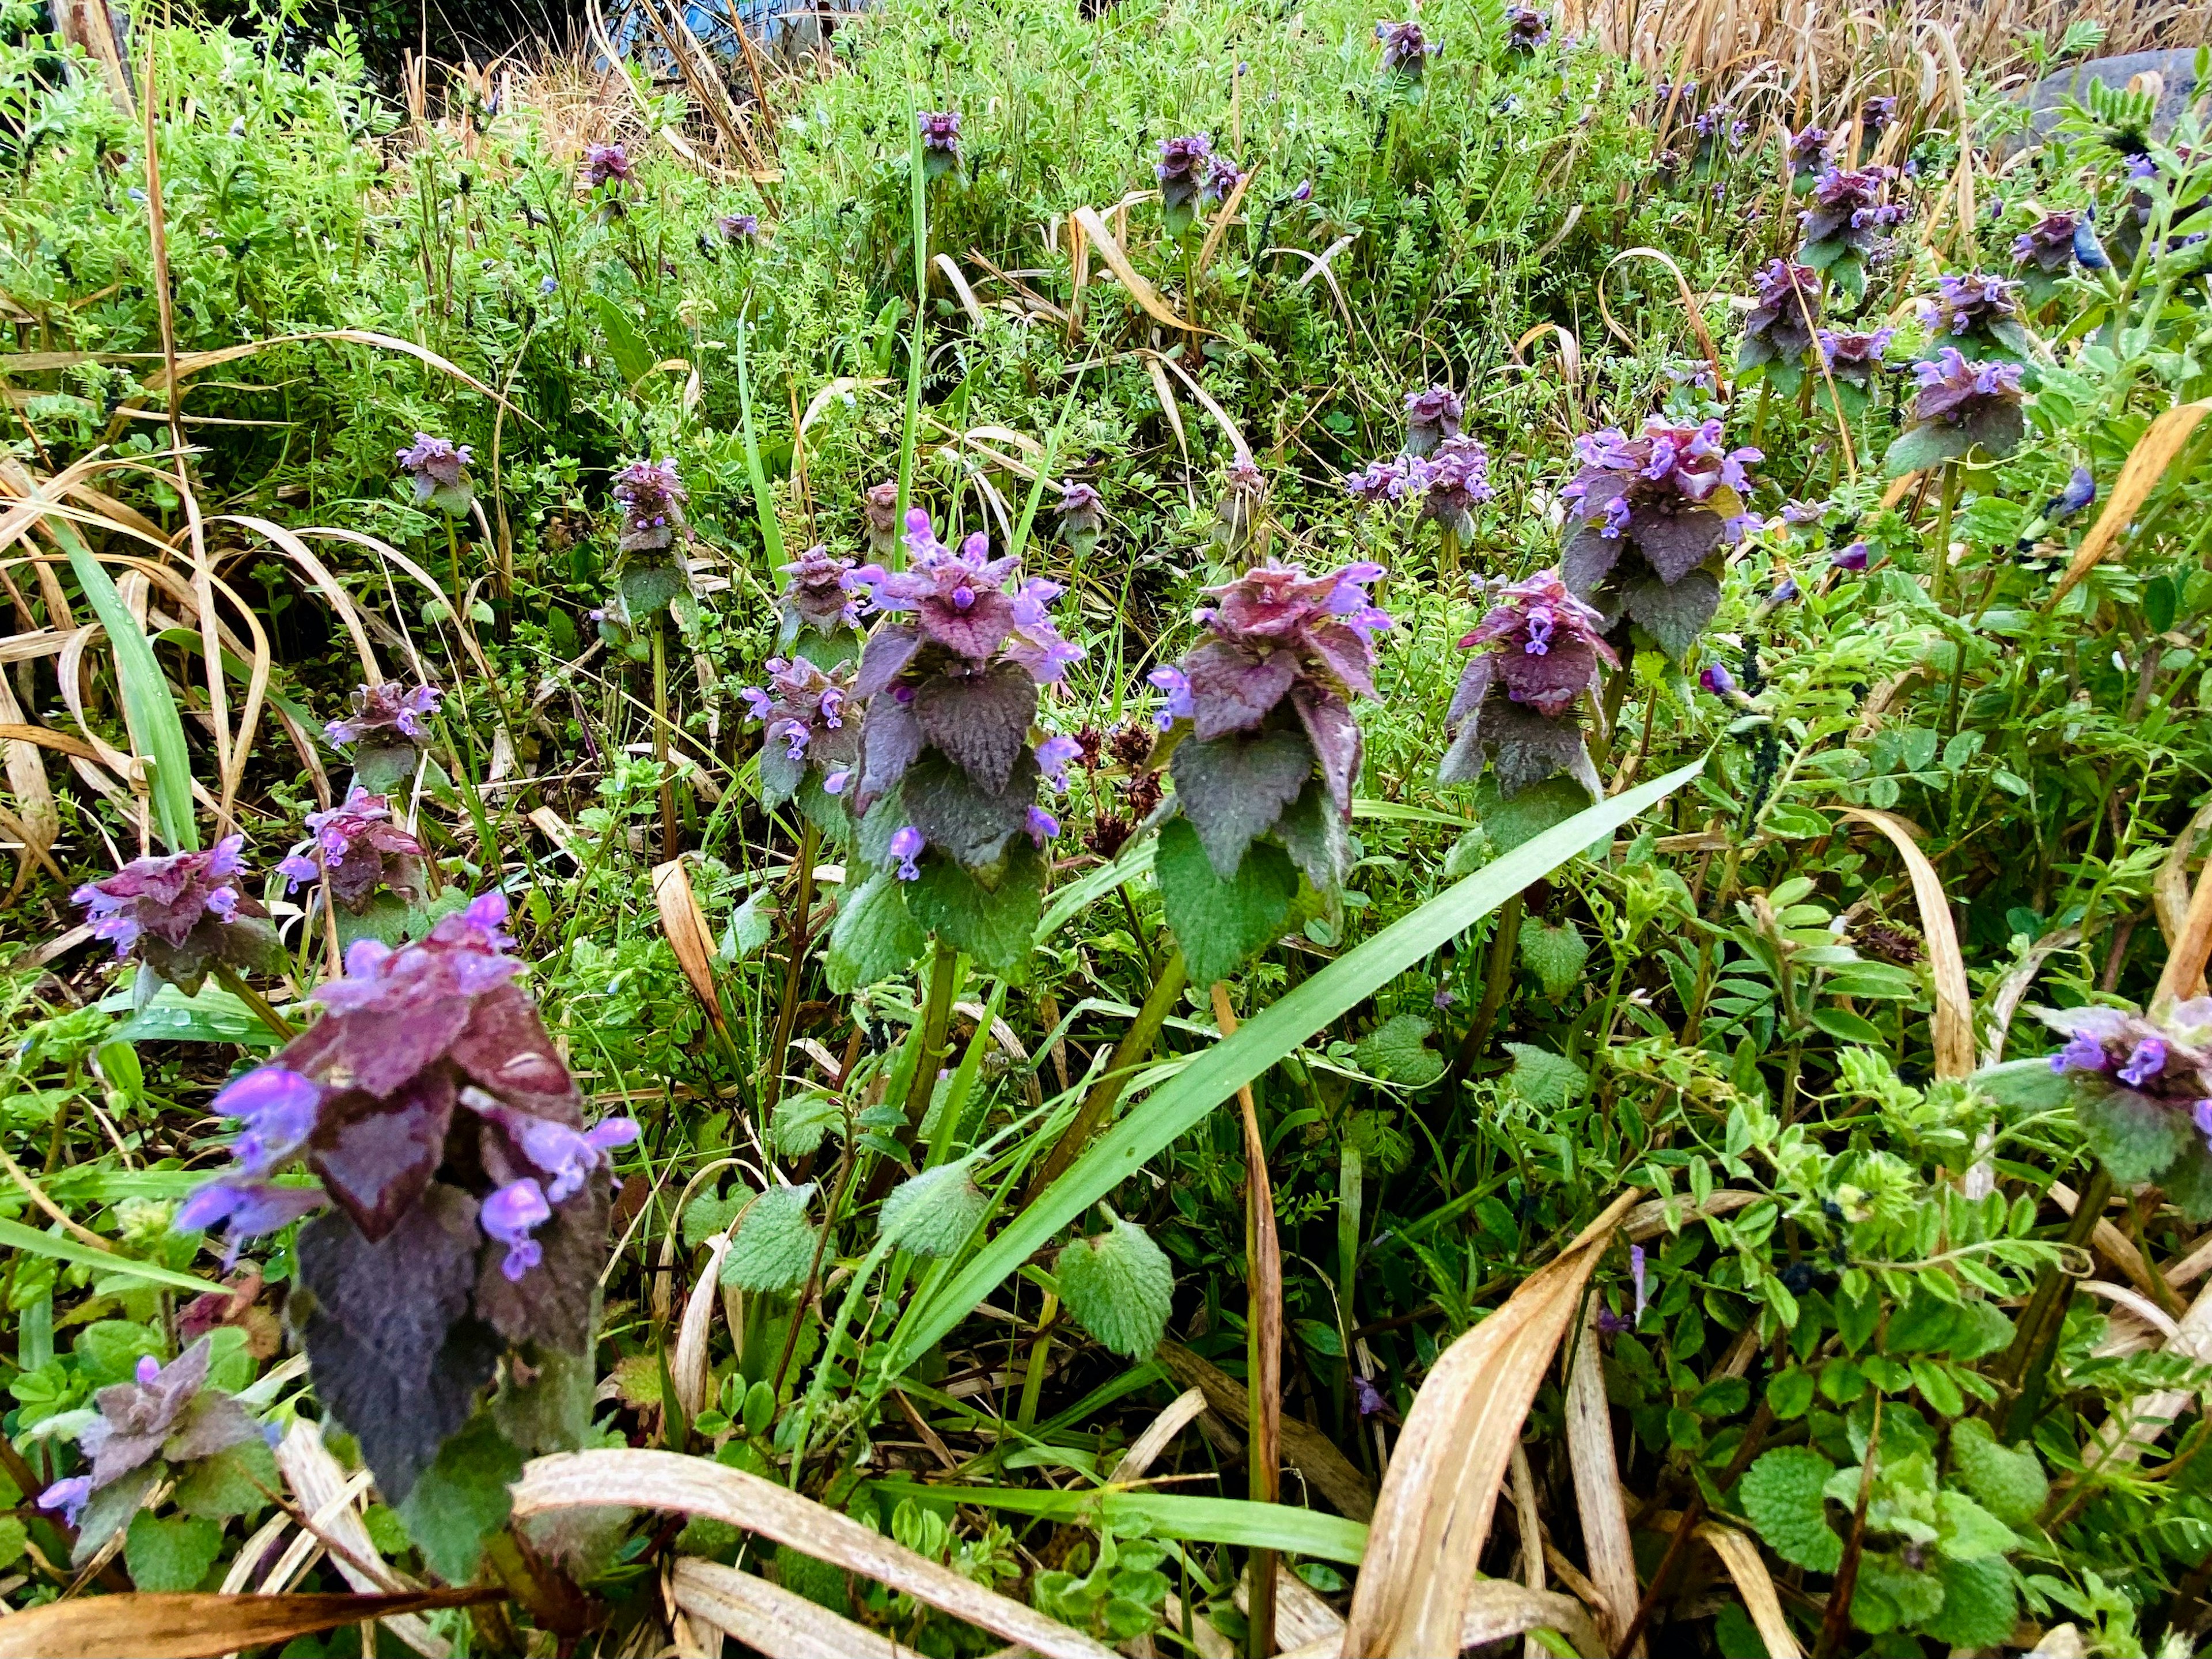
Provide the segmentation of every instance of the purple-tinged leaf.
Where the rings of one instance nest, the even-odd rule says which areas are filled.
[[[994,793],[980,788],[953,761],[929,750],[905,774],[900,791],[911,823],[922,835],[928,848],[972,870],[992,865],[1002,856],[1012,836],[1026,830],[1029,809],[1035,800],[1039,775],[1033,757],[1025,748],[1017,757],[1004,790]]]
[[[1524,787],[1562,773],[1579,781],[1595,799],[1602,796],[1602,785],[1588,755],[1580,723],[1572,718],[1550,719],[1510,702],[1493,702],[1486,709],[1482,724],[1483,743],[1491,749],[1500,794],[1509,799]]]
[[[1195,735],[1203,741],[1255,726],[1285,695],[1297,674],[1296,653],[1285,648],[1261,656],[1218,639],[1196,647],[1183,661],[1182,671],[1188,680]]]
[[[505,1248],[487,1243],[477,1279],[473,1304],[477,1316],[513,1344],[530,1343],[581,1355],[589,1346],[594,1297],[607,1247],[610,1178],[603,1170],[594,1171],[582,1189],[553,1208],[552,1218],[534,1231],[541,1258],[517,1279],[509,1279],[502,1270]]]
[[[1487,652],[1474,656],[1466,664],[1446,715],[1446,730],[1455,732],[1465,719],[1479,708],[1492,682],[1496,659]]]
[[[384,1239],[424,1194],[442,1158],[456,1096],[453,1078],[443,1067],[425,1070],[402,1089],[380,1096],[351,1089],[326,1100],[309,1148],[309,1163],[331,1195],[372,1242]]]
[[[919,632],[908,624],[883,623],[870,635],[863,648],[860,667],[851,693],[856,698],[873,698],[891,684],[904,669],[921,644]]]
[[[1233,734],[1209,741],[1191,737],[1176,746],[1170,764],[1182,811],[1196,831],[1216,874],[1223,882],[1233,880],[1250,842],[1269,830],[1304,787],[1314,770],[1314,754],[1305,739],[1293,731],[1278,730],[1251,738]]]
[[[1637,508],[1631,520],[1631,534],[1655,574],[1665,583],[1674,583],[1704,561],[1721,544],[1725,521],[1719,514],[1701,508],[1672,512],[1660,506]]]
[[[520,1110],[575,1127],[582,1121],[582,1098],[546,1030],[538,1010],[517,988],[508,984],[477,998],[468,1022],[450,1048],[451,1057],[480,1088]]]
[[[1292,702],[1320,764],[1322,779],[1340,812],[1348,817],[1362,759],[1362,735],[1348,704],[1335,694],[1302,682],[1292,690]]]
[[[1568,589],[1577,597],[1588,601],[1611,573],[1627,544],[1620,538],[1606,538],[1594,529],[1580,528],[1570,536],[1564,546],[1559,572]]]
[[[980,787],[994,792],[1004,789],[1017,757],[1025,750],[1036,710],[1037,684],[1024,668],[1002,662],[981,672],[934,674],[917,685],[911,711],[925,740],[961,767]]]
[[[860,781],[854,801],[854,810],[863,813],[898,783],[921,752],[923,743],[921,730],[910,708],[892,696],[872,697],[867,706],[862,733]]]
[[[1668,656],[1680,660],[1717,612],[1720,599],[1720,582],[1710,571],[1692,570],[1669,585],[1647,574],[1624,586],[1618,599],[1628,616],[1648,632]]]

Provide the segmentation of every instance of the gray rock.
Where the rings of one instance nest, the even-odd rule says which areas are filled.
[[[2028,89],[2023,100],[2033,116],[2033,132],[2039,139],[2048,135],[2057,124],[2069,100],[2086,100],[2087,88],[2094,82],[2116,90],[2124,90],[2133,76],[2152,71],[2162,76],[2164,85],[2155,108],[2151,136],[2162,139],[2170,134],[2179,118],[2197,94],[2194,47],[2133,53],[2090,60],[2051,75]]]

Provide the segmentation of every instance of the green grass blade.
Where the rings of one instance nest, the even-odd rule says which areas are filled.
[[[58,517],[46,520],[46,527],[64,550],[82,589],[109,637],[118,667],[125,719],[134,748],[152,768],[151,794],[155,830],[172,852],[197,851],[199,846],[191,789],[191,761],[180,715],[153,651],[109,575],[72,526]]]
[[[40,1231],[18,1221],[0,1218],[0,1248],[19,1249],[73,1264],[88,1266],[97,1270],[138,1279],[196,1295],[220,1291],[223,1287],[183,1273],[95,1249],[73,1238]]]
[[[909,361],[897,477],[896,510],[902,534],[910,500],[914,461],[919,428],[927,292],[928,238],[927,185],[918,110],[909,113],[910,216],[915,247],[915,315],[909,345]],[[902,555],[895,549],[888,562],[894,570],[902,565]]]
[[[1524,889],[1692,779],[1705,765],[1703,759],[1588,809],[1472,874],[1309,979],[1245,1024],[1233,1037],[1202,1050],[1177,1074],[1108,1129],[1060,1178],[994,1239],[921,1314],[902,1323],[887,1375],[902,1371],[946,1334],[991,1291],[1060,1230],[1234,1093],[1383,985]]]
[[[1032,485],[1007,550],[1008,556],[1018,559],[1025,549],[1043,492],[1053,478],[1062,442],[1085,368],[1079,365],[1054,426],[1048,434]]]
[[[735,331],[735,356],[744,451],[769,574],[773,574],[787,561],[774,500],[765,476],[757,438],[748,372],[749,318],[741,313]]]
[[[1051,1491],[989,1486],[915,1486],[886,1481],[878,1489],[892,1499],[910,1496],[929,1502],[978,1505],[1086,1527],[1109,1528],[1116,1533],[1277,1550],[1356,1565],[1363,1559],[1369,1528],[1362,1523],[1322,1512],[1278,1504],[1129,1491],[1090,1490]]]

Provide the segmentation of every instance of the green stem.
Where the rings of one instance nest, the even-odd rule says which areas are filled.
[[[819,1366],[801,1403],[793,1442],[788,1485],[796,1491],[801,1480],[817,1401],[827,1392],[828,1380],[836,1368],[828,1361],[836,1355],[864,1289],[891,1248],[890,1240],[881,1237],[854,1273],[822,1349],[825,1362]]]
[[[763,1115],[773,1112],[780,1100],[784,1066],[795,1021],[813,901],[815,866],[820,833],[816,823],[805,822],[798,854],[798,884],[794,907],[787,925],[787,963],[763,1092]]]
[[[228,964],[217,963],[211,967],[212,975],[225,989],[249,1007],[270,1030],[287,1043],[299,1035],[299,1029],[285,1019],[270,1003],[253,989]]]
[[[897,480],[896,514],[902,526],[910,501],[913,467],[918,432],[924,352],[924,331],[927,301],[928,220],[927,188],[918,112],[909,119],[910,212],[915,252],[915,315],[909,346],[909,361]],[[895,571],[902,567],[903,556],[896,542],[885,562]]]
[[[1955,462],[1946,462],[1941,482],[1933,570],[1930,580],[1930,599],[1938,609],[1944,608],[1948,589],[1952,522],[1958,489],[1958,469]]]
[[[929,983],[924,1009],[921,1045],[903,1106],[910,1133],[917,1130],[928,1109],[943,1054],[954,990],[958,953],[939,939],[934,941]]]
[[[1510,985],[1511,963],[1525,908],[1523,895],[1516,891],[1501,906],[1487,963],[1484,997],[1476,1017],[1454,1056],[1442,1095],[1446,1103],[1455,1099],[1458,1087],[1484,1050]]]
[[[1031,1181],[1023,1203],[1031,1203],[1066,1170],[1111,1113],[1137,1064],[1150,1052],[1170,1010],[1175,1006],[1187,982],[1187,965],[1178,947],[1160,968],[1142,1006],[1116,1046],[1105,1073],[1098,1079]]]
[[[675,858],[678,847],[673,782],[668,764],[668,714],[665,649],[666,612],[654,613],[652,663],[654,716],[653,732],[653,754],[659,777],[659,805],[662,824],[661,856],[664,861]]]

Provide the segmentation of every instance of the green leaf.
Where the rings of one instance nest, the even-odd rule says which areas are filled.
[[[2132,1185],[2151,1180],[2179,1158],[2196,1139],[2191,1118],[2125,1088],[2075,1082],[2077,1118],[2087,1139],[2117,1184]]]
[[[996,883],[987,883],[949,859],[932,859],[922,865],[919,878],[906,886],[908,914],[922,931],[934,933],[954,948],[970,956],[984,971],[1018,983],[1024,981],[1041,910],[1045,866],[1037,850],[1023,839],[1011,848]]]
[[[24,1556],[28,1537],[27,1528],[22,1519],[13,1514],[0,1515],[0,1567],[10,1566]]]
[[[908,911],[900,884],[890,871],[878,871],[842,903],[831,933],[824,966],[830,989],[841,995],[902,974],[918,956],[927,940]]]
[[[1167,1081],[1129,1109],[937,1294],[911,1303],[896,1331],[885,1375],[896,1376],[940,1340],[998,1285],[1073,1219],[1249,1083],[1412,965],[1425,958],[1518,892],[1692,781],[1706,764],[1703,759],[1594,805],[1570,823],[1503,855],[1425,903],[1291,989],[1227,1039],[1202,1048]],[[1190,848],[1202,859],[1194,834]]]
[[[721,1231],[736,1217],[746,1194],[741,1187],[725,1196],[710,1190],[698,1194],[685,1209],[683,1218],[683,1232],[686,1250],[696,1250],[711,1237]]]
[[[817,1230],[807,1221],[807,1210],[816,1183],[772,1187],[750,1202],[732,1239],[720,1270],[720,1282],[756,1292],[782,1292],[798,1288],[806,1279],[817,1249]]]
[[[188,1515],[217,1520],[250,1512],[271,1502],[270,1494],[282,1492],[283,1486],[271,1449],[258,1437],[183,1466],[173,1495],[176,1504]]]
[[[931,1486],[922,1489],[886,1481],[876,1489],[891,1501],[911,1496],[934,1504],[969,1504],[1048,1518],[1073,1526],[1109,1529],[1118,1534],[1219,1543],[1249,1548],[1271,1548],[1356,1565],[1364,1554],[1368,1527],[1325,1512],[1284,1504],[1174,1494],[1077,1488],[1063,1492],[995,1486]]]
[[[1870,1047],[1881,1047],[1885,1041],[1880,1030],[1863,1016],[1839,1009],[1824,1006],[1814,1008],[1809,1014],[1810,1022],[1822,1032],[1841,1042]]]
[[[1498,852],[1510,853],[1545,836],[1591,808],[1589,793],[1581,784],[1565,775],[1556,775],[1522,789],[1508,799],[1497,794],[1493,785],[1486,781],[1478,790],[1478,812],[1481,826]]]
[[[1430,1021],[1409,1012],[1395,1015],[1361,1039],[1355,1054],[1361,1067],[1373,1076],[1414,1088],[1424,1088],[1442,1078],[1448,1066],[1444,1057],[1425,1043],[1434,1029]]]
[[[1995,1650],[2008,1643],[2019,1615],[2015,1571],[2000,1557],[1987,1557],[1972,1559],[1938,1559],[1934,1573],[1944,1593],[1941,1609],[1922,1625],[1922,1633],[1956,1650]]]
[[[92,1267],[101,1271],[198,1294],[222,1291],[222,1287],[194,1276],[132,1259],[117,1253],[96,1249],[73,1237],[45,1233],[15,1220],[0,1218],[0,1249],[15,1249],[67,1262]]]
[[[1563,1057],[1531,1044],[1510,1042],[1501,1045],[1515,1057],[1508,1079],[1513,1091],[1528,1104],[1540,1109],[1561,1109],[1579,1095],[1589,1081],[1587,1073]]]
[[[1154,867],[1169,924],[1185,955],[1192,985],[1204,987],[1233,976],[1249,957],[1273,942],[1284,931],[1298,878],[1286,852],[1271,842],[1256,842],[1248,849],[1232,883],[1217,878],[1195,829],[1183,818],[1171,820],[1158,834]]]
[[[140,1357],[152,1357],[159,1360],[165,1355],[167,1345],[161,1334],[148,1326],[118,1319],[103,1319],[85,1326],[76,1337],[73,1351],[85,1380],[96,1387],[130,1380]]]
[[[1802,1417],[1810,1407],[1814,1398],[1814,1379],[1812,1373],[1802,1369],[1791,1369],[1774,1377],[1768,1384],[1765,1398],[1777,1419],[1789,1421]]]
[[[1884,459],[1884,476],[1893,479],[1909,472],[1925,471],[1964,457],[1972,449],[1972,440],[1960,430],[1936,421],[1908,428],[1893,442]]]
[[[1872,1634],[1918,1625],[1936,1614],[1944,1601],[1944,1587],[1933,1573],[1911,1567],[1894,1556],[1869,1550],[1861,1558],[1858,1581],[1851,1604],[1852,1620],[1860,1629]]]
[[[211,982],[204,985],[197,996],[188,997],[175,986],[161,982],[143,1007],[136,1010],[113,1034],[116,1041],[132,1042],[149,1040],[216,1042],[264,1048],[276,1047],[276,1036],[244,1002]],[[102,1010],[120,1012],[132,1008],[132,992],[123,987],[101,1000]]]
[[[1993,1302],[1976,1299],[1963,1305],[1954,1323],[1948,1352],[1949,1358],[1955,1364],[1968,1364],[2009,1346],[2016,1335],[2013,1322]]]
[[[952,1255],[965,1245],[988,1206],[988,1198],[974,1182],[972,1172],[981,1159],[973,1157],[927,1170],[893,1190],[884,1200],[878,1216],[879,1231],[894,1247],[923,1257],[941,1258]]]
[[[1535,917],[1524,917],[1518,944],[1522,963],[1536,975],[1547,997],[1556,1002],[1565,997],[1579,981],[1592,949],[1571,920],[1554,927]]]
[[[1744,1475],[1741,1489],[1745,1512],[1768,1546],[1785,1560],[1821,1573],[1833,1572],[1842,1559],[1843,1541],[1827,1522],[1822,1489],[1835,1470],[1827,1459],[1808,1447],[1784,1447],[1765,1452]]]
[[[479,1412],[444,1443],[434,1462],[419,1478],[397,1510],[427,1563],[448,1584],[465,1584],[474,1577],[485,1538],[505,1524],[512,1510],[508,1486],[520,1477],[524,1454],[501,1434],[489,1412]]]
[[[1072,1242],[1060,1253],[1056,1271],[1061,1297],[1075,1319],[1109,1349],[1131,1358],[1150,1356],[1164,1335],[1173,1293],[1173,1271],[1168,1258],[1139,1225],[1115,1217],[1107,1233]]]
[[[216,1521],[203,1518],[162,1519],[143,1510],[132,1518],[125,1542],[125,1562],[135,1587],[143,1592],[182,1592],[196,1589],[206,1577],[221,1550],[222,1528]]]
[[[1950,1446],[1954,1472],[1972,1494],[1995,1519],[2011,1527],[2029,1527],[2047,1501],[2050,1484],[2039,1460],[2026,1440],[2008,1449],[1997,1443],[1990,1425],[1979,1419],[1966,1419],[1952,1430]]]
[[[786,1157],[800,1158],[818,1151],[828,1133],[843,1127],[842,1106],[837,1097],[820,1092],[805,1092],[780,1100],[771,1117],[769,1137],[777,1150]]]
[[[1945,1489],[1936,1496],[1936,1513],[1940,1546],[1945,1554],[1959,1560],[2008,1553],[2022,1547],[2022,1540],[1993,1515],[1963,1493]]]

